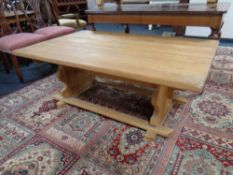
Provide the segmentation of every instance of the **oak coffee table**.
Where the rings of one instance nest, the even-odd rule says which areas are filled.
[[[181,38],[177,37],[159,37],[96,32],[86,31],[82,31],[39,43],[34,45],[13,51],[15,55],[46,62],[54,63],[59,65],[58,77],[65,85],[64,91],[54,97],[59,101],[80,107],[103,115],[124,123],[146,130],[145,138],[149,139],[153,139],[158,135],[167,137],[174,131],[170,128],[163,126],[166,115],[174,102],[183,102],[186,100],[173,94],[174,90],[189,90],[195,92],[202,92],[212,60],[218,46],[218,41],[214,40]],[[154,111],[149,121],[145,120],[96,104],[76,98],[91,87],[97,76],[120,80],[128,82],[138,83],[152,88],[153,92],[150,95]]]

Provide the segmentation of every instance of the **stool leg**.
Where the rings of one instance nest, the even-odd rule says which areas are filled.
[[[12,61],[15,68],[16,73],[20,81],[20,82],[24,82],[24,79],[22,73],[21,73],[17,58],[16,56],[12,55]]]

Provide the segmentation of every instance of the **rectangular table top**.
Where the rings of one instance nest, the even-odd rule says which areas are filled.
[[[146,36],[137,35],[86,31],[82,31],[39,43],[31,46],[16,50],[12,53],[16,55],[33,59],[86,70],[108,75],[146,83],[163,85],[179,89],[201,92],[208,74],[209,69],[217,48],[218,46],[218,41],[214,40],[200,39],[194,39],[174,37]]]
[[[94,15],[103,14],[161,14],[176,14],[205,15],[221,15],[227,12],[230,6],[230,3],[224,2],[219,2],[216,7],[212,7],[206,3],[178,3],[158,4],[125,4],[121,5],[121,9],[118,9],[116,5],[114,4],[115,5],[106,6],[100,9],[99,8],[86,10],[87,15],[88,14],[96,14]]]

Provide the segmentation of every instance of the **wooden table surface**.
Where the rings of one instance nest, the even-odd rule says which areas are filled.
[[[175,37],[165,37],[147,36],[120,34],[95,32],[87,31],[83,31],[46,41],[24,48],[14,51],[13,54],[24,57],[76,68],[78,68],[104,74],[152,84],[157,84],[179,89],[201,92],[208,74],[209,69],[217,47],[218,47],[218,41],[214,40],[198,39],[191,39]]]

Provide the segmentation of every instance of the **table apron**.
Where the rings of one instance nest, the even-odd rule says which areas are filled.
[[[221,26],[222,20],[222,15],[185,15],[181,14],[167,15],[155,15],[145,14],[147,15],[127,14],[88,14],[88,22],[91,23],[110,23],[131,24],[157,24],[164,25],[185,26],[207,26],[211,28],[217,28]]]

